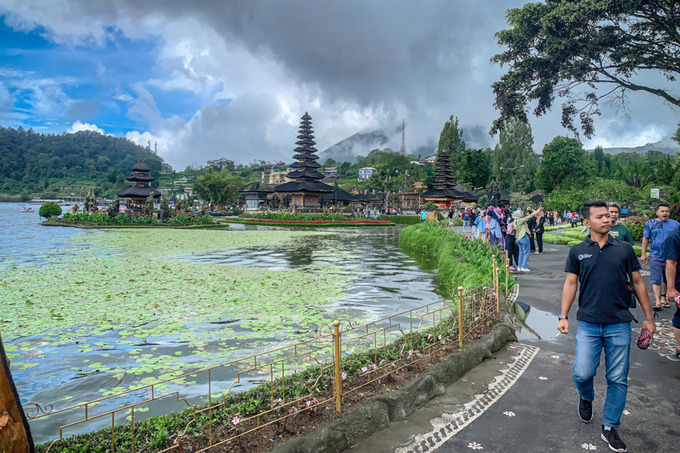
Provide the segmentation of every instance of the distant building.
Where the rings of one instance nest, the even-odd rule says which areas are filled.
[[[326,177],[330,177],[333,178],[337,177],[338,169],[337,167],[327,167],[324,169],[324,173]]]
[[[290,167],[283,171],[279,171],[271,170],[269,176],[269,185],[274,186],[282,184],[287,182],[286,175],[292,171]]]
[[[126,187],[117,194],[119,198],[129,200],[129,206],[134,210],[141,210],[150,194],[157,200],[162,194],[156,189],[149,185],[155,179],[152,175],[148,174],[152,169],[142,162],[141,158],[139,161],[129,170],[133,173],[125,179],[134,183],[134,185]]]
[[[320,210],[322,206],[321,196],[336,192],[334,187],[321,182],[325,175],[318,171],[321,166],[317,161],[315,144],[311,120],[311,116],[307,113],[301,118],[297,146],[294,150],[296,154],[292,157],[297,161],[290,165],[294,169],[285,176],[289,181],[276,187],[277,196],[282,200],[284,207],[294,206],[306,210]]]
[[[377,168],[369,167],[363,167],[359,169],[358,174],[358,180],[360,181],[364,181],[369,180],[371,176],[379,171]]]

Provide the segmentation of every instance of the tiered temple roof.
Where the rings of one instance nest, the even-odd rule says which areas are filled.
[[[469,198],[467,194],[461,192],[455,189],[456,183],[455,178],[448,153],[442,150],[437,156],[435,164],[435,173],[433,185],[433,189],[426,191],[421,194],[421,198],[426,201],[432,201],[438,204],[449,204],[453,202],[457,202]]]
[[[318,171],[321,166],[317,161],[315,144],[311,120],[311,116],[306,112],[301,119],[297,144],[298,145],[294,150],[296,154],[292,157],[297,161],[291,164],[293,171],[287,174],[286,178],[293,180],[277,186],[277,192],[312,192],[327,193],[335,191],[333,187],[319,181],[326,176]]]
[[[130,170],[133,173],[125,179],[134,183],[132,186],[128,186],[124,188],[117,194],[119,198],[131,200],[133,206],[139,206],[143,205],[150,194],[152,194],[154,198],[158,198],[162,195],[159,191],[152,187],[150,187],[150,183],[155,179],[152,175],[148,174],[152,169],[139,159],[138,163],[132,166]]]
[[[300,122],[298,139],[293,158],[297,161],[290,165],[293,170],[284,177],[291,180],[276,187],[276,192],[287,199],[291,203],[304,208],[317,209],[321,207],[321,196],[335,192],[335,188],[320,181],[326,176],[318,170],[321,166],[317,161],[315,144],[310,114],[305,113]]]

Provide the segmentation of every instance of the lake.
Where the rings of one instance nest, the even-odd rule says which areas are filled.
[[[41,226],[38,213],[20,213],[21,204],[0,202],[0,331],[12,362],[12,373],[23,403],[53,404],[55,409],[90,400],[294,342],[308,339],[336,319],[360,324],[440,300],[432,281],[433,271],[425,269],[400,251],[398,244],[399,227],[294,231],[272,227],[234,225],[226,231],[163,229],[96,230]],[[59,433],[52,424],[32,426],[37,443],[47,440]],[[183,390],[192,395],[189,383]]]

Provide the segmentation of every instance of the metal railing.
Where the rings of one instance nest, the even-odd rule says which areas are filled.
[[[287,420],[304,412],[315,413],[321,406],[334,403],[336,412],[341,412],[344,397],[376,383],[403,369],[418,366],[438,351],[456,344],[462,348],[469,337],[500,311],[500,267],[494,254],[491,286],[465,291],[460,286],[455,300],[442,300],[358,326],[345,322],[334,321],[332,327],[320,329],[314,338],[188,373],[152,384],[64,408],[56,408],[51,404],[43,407],[36,403],[25,403],[24,410],[32,425],[43,430],[58,429],[58,437],[48,443],[47,453],[73,435],[89,432],[110,424],[110,443],[112,451],[139,451],[141,443],[154,445],[148,438],[158,438],[158,452],[180,451],[189,437],[199,434],[203,439],[202,444],[192,450],[197,453],[231,442],[241,442],[241,437],[249,433],[267,428],[276,432],[285,431]],[[156,437],[151,424],[141,420],[153,406],[155,415],[179,413],[178,429],[172,434]],[[505,261],[505,294],[507,298],[509,265],[506,254],[500,260]]]

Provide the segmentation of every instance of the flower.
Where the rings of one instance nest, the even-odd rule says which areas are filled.
[[[408,355],[411,356],[415,353],[414,352],[412,349],[408,351]]]
[[[441,342],[442,338],[442,334],[441,333],[438,337],[438,338]]]
[[[368,368],[367,367],[363,367],[361,368],[362,372],[366,373],[368,370]]]
[[[234,426],[237,426],[240,422],[240,420],[238,416],[234,416],[231,421]]]
[[[431,333],[429,333],[427,338],[429,339],[427,340],[431,340],[433,338],[433,334]]]
[[[346,380],[347,376],[345,372],[342,372],[341,376],[343,381]]]

